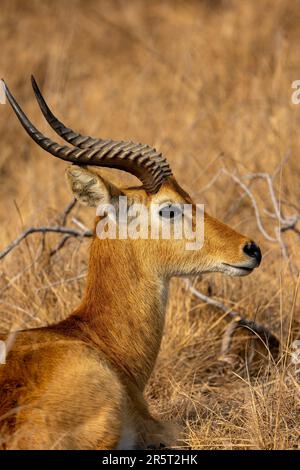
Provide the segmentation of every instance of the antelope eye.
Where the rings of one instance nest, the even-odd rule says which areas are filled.
[[[159,216],[163,218],[172,219],[173,219],[179,215],[183,214],[182,213],[181,207],[178,205],[174,205],[170,204],[163,207],[159,210]]]

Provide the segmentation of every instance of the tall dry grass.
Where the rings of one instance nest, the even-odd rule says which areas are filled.
[[[263,354],[249,355],[250,344],[244,332],[236,335],[231,351],[231,363],[219,361],[220,344],[227,322],[219,311],[194,298],[188,290],[184,281],[174,280],[169,301],[165,333],[160,355],[147,392],[152,409],[163,418],[176,419],[186,424],[187,436],[183,446],[210,449],[286,449],[299,447],[299,381],[291,356],[291,342],[300,337],[298,286],[299,280],[299,238],[292,230],[284,234],[289,260],[285,259],[278,244],[267,241],[259,230],[251,201],[231,179],[223,175],[210,185],[211,180],[223,166],[241,178],[251,172],[267,172],[274,176],[274,185],[284,213],[300,212],[299,153],[300,107],[291,104],[291,81],[300,78],[300,2],[281,0],[246,1],[228,0],[159,1],[91,0],[2,0],[0,13],[1,73],[37,126],[53,136],[44,122],[34,101],[29,80],[31,72],[36,76],[53,108],[69,125],[90,135],[137,140],[153,144],[167,156],[180,183],[190,191],[197,202],[204,202],[210,213],[251,236],[261,244],[264,256],[261,268],[249,277],[240,279],[211,275],[197,280],[197,287],[248,318],[256,318],[281,337],[282,349],[278,362]],[[0,321],[2,330],[45,325],[67,316],[78,303],[84,288],[88,241],[70,240],[58,254],[50,258],[49,253],[58,240],[57,235],[32,235],[0,263]],[[26,227],[55,222],[71,197],[64,185],[64,164],[48,156],[31,143],[8,106],[0,106],[1,247],[5,246]],[[278,224],[264,211],[272,208],[265,181],[250,183],[266,228],[272,234]],[[75,216],[90,227],[93,219],[93,211],[76,207]]]

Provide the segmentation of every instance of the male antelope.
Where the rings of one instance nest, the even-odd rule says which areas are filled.
[[[5,364],[0,366],[0,424],[6,448],[37,449],[59,448],[66,449],[102,449],[155,447],[175,445],[174,428],[168,424],[157,421],[150,414],[142,394],[154,367],[160,346],[164,323],[169,281],[172,276],[198,275],[205,272],[221,272],[236,276],[246,275],[259,265],[261,258],[260,250],[251,240],[205,213],[204,242],[202,249],[195,251],[185,250],[185,239],[154,240],[130,239],[99,239],[96,235],[92,238],[86,291],[81,303],[67,319],[51,326],[18,332]],[[177,183],[166,160],[150,146],[128,142],[97,139],[81,135],[66,127],[51,112],[33,78],[33,87],[40,108],[48,122],[59,135],[74,147],[62,146],[44,136],[33,126],[6,87],[7,98],[21,123],[31,138],[52,155],[72,163],[67,170],[67,178],[74,195],[85,204],[93,207],[103,202],[118,205],[118,196],[127,195],[130,202],[141,201],[149,207],[155,203],[164,203],[171,215],[173,203],[192,203],[191,198]],[[144,185],[138,187],[119,189],[86,166],[110,167],[126,171],[138,177]],[[164,224],[165,210],[155,214],[159,223]]]

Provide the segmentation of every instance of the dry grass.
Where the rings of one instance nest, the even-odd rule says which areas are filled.
[[[49,101],[68,124],[89,134],[149,142],[163,151],[170,161],[181,184],[191,191],[198,202],[205,202],[210,213],[251,236],[262,245],[264,258],[260,269],[248,278],[232,279],[216,275],[197,280],[197,286],[203,293],[209,293],[250,318],[257,318],[281,337],[282,351],[278,363],[257,354],[251,359],[245,333],[236,335],[232,351],[232,362],[226,365],[218,359],[222,335],[226,322],[218,311],[192,297],[183,281],[174,280],[170,297],[165,334],[160,356],[147,393],[153,409],[164,418],[176,418],[186,423],[188,444],[194,448],[217,449],[283,449],[299,447],[299,383],[290,355],[290,343],[300,336],[299,301],[296,296],[300,261],[298,236],[292,232],[284,234],[289,258],[294,264],[293,273],[278,244],[266,241],[258,230],[252,204],[235,183],[223,175],[212,185],[206,186],[221,167],[241,176],[258,171],[277,172],[274,184],[285,214],[299,211],[300,189],[299,141],[300,107],[291,104],[291,81],[299,79],[300,53],[300,2],[281,0],[138,1],[1,0],[1,73],[37,126],[51,134],[37,110],[29,82],[31,72],[38,78]],[[55,235],[46,236],[44,249],[39,256],[42,240],[41,235],[34,235],[2,261],[0,275],[0,321],[2,329],[44,325],[67,316],[82,296],[87,257],[88,241],[70,240],[58,254],[50,259],[48,254],[59,238]],[[8,106],[1,106],[0,121],[1,149],[0,158],[1,228],[1,247],[5,246],[22,231],[23,227],[54,222],[71,197],[64,185],[64,163],[51,158],[30,142]],[[254,181],[251,185],[268,230],[271,234],[277,224],[262,211],[272,207],[264,181]],[[76,207],[77,216],[90,226],[93,213]]]

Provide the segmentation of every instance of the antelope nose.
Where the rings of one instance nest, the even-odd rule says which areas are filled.
[[[259,266],[262,258],[262,256],[260,248],[253,242],[247,242],[243,249],[244,253],[250,257],[255,259],[257,264],[257,266]]]

